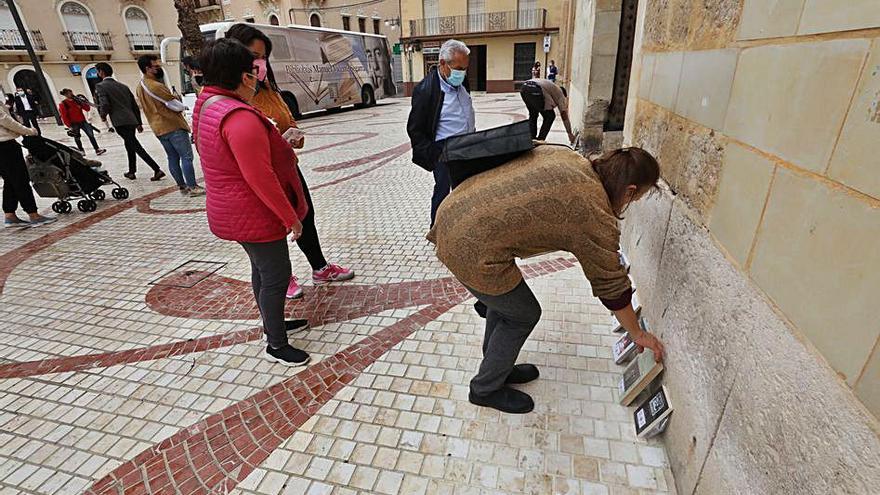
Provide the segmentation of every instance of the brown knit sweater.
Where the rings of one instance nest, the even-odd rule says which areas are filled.
[[[555,251],[566,251],[575,255],[592,286],[593,294],[613,309],[619,309],[629,303],[631,292],[630,281],[618,258],[620,230],[606,193],[589,161],[570,149],[553,146],[542,146],[502,166],[470,178],[457,187],[442,203],[437,214],[434,228],[427,235],[428,240],[435,244],[437,256],[464,285],[489,295],[501,295],[514,289],[522,281],[522,275],[515,263],[515,258],[524,258]]]

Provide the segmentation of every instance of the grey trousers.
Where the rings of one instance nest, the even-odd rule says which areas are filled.
[[[252,265],[252,283],[254,295],[259,308],[268,342],[270,346],[277,349],[288,345],[287,333],[285,326],[285,296],[292,272],[287,239],[283,238],[279,240],[263,243],[240,243],[247,253]]]
[[[533,293],[523,280],[518,286],[508,293],[497,296],[486,295],[468,287],[468,290],[487,307],[485,332],[483,344],[483,360],[476,375],[470,382],[470,390],[477,395],[484,395],[500,389],[516,363],[520,350],[540,319],[541,315],[541,308]]]

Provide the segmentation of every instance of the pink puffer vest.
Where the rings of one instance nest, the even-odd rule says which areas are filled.
[[[220,133],[226,116],[234,110],[250,111],[259,116],[264,123],[270,138],[271,162],[277,176],[299,219],[303,219],[308,211],[301,184],[296,167],[297,159],[288,142],[283,139],[275,127],[263,114],[240,99],[235,93],[216,87],[206,87],[199,96],[193,112],[193,129],[207,190],[206,202],[208,223],[211,231],[221,239],[243,242],[268,242],[282,239],[287,233],[287,228],[277,216],[258,197],[244,179],[237,161],[248,157],[235,157]],[[201,112],[202,106],[207,99],[218,94],[230,97],[217,99]]]

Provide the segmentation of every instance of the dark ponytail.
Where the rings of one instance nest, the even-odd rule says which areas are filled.
[[[657,161],[649,152],[640,148],[631,147],[610,151],[592,161],[593,168],[599,177],[611,204],[615,215],[620,219],[630,203],[626,197],[627,187],[633,185],[637,187],[637,195],[652,190],[659,190],[660,169]]]

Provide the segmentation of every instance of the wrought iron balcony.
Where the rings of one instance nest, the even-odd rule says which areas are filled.
[[[409,34],[410,38],[438,36],[449,36],[467,34],[492,33],[542,30],[546,28],[546,9],[535,9],[533,10],[525,10],[494,12],[467,15],[451,16],[410,20],[410,30]]]
[[[26,50],[23,38],[18,30],[6,29],[0,30],[0,50],[9,51],[22,51]],[[47,47],[39,30],[32,30],[27,32],[28,37],[35,51],[46,51]]]
[[[131,52],[155,52],[159,50],[160,44],[165,35],[160,34],[126,34]]]
[[[113,51],[113,46],[111,40],[111,36],[109,32],[68,32],[62,33],[66,39],[68,50],[74,52],[108,52]]]

